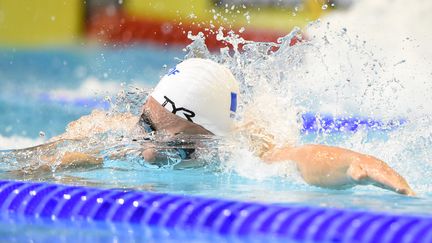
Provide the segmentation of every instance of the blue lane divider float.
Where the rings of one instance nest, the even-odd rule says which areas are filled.
[[[366,128],[370,130],[389,131],[396,129],[406,123],[406,119],[395,119],[387,121],[383,121],[376,119],[365,117],[338,117],[328,114],[321,114],[310,112],[308,112],[301,115],[302,125],[302,133],[336,132],[355,132],[362,128]],[[106,110],[109,109],[109,102],[94,98],[75,98],[52,96],[48,94],[40,94],[39,99],[44,102],[53,103],[64,105],[68,105],[88,108],[93,109],[97,108]]]
[[[107,110],[110,106],[109,102],[106,101],[100,98],[90,97],[89,98],[83,97],[74,97],[58,96],[54,96],[48,93],[43,93],[38,96],[39,101],[41,101],[47,103],[51,103],[59,105],[64,105],[82,108],[83,107],[91,109],[103,109]]]
[[[98,221],[119,222],[164,228],[193,230],[224,235],[251,236],[270,236],[303,241],[338,242],[432,242],[432,216],[414,216],[330,208],[287,206],[207,198],[136,191],[113,190],[42,183],[0,181],[0,213],[11,213],[33,217],[38,217],[69,220],[91,220]]]
[[[326,114],[318,114],[310,112],[304,113],[301,117],[303,122],[302,129],[302,133],[311,132],[355,132],[362,128],[366,128],[370,130],[379,131],[390,131],[398,128],[407,123],[406,119],[395,119],[387,121],[383,121],[376,119],[365,117],[355,117],[351,116],[347,117],[336,117],[332,115]]]

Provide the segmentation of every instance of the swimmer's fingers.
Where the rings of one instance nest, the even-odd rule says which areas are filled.
[[[357,184],[371,184],[384,189],[390,190],[396,192],[400,194],[411,196],[415,196],[415,193],[410,187],[404,178],[391,168],[382,161],[375,161],[373,162],[369,161],[366,163],[355,163],[350,166],[347,173],[353,181]]]

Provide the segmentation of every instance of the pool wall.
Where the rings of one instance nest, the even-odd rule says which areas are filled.
[[[0,213],[20,215],[29,217],[46,218],[79,221],[98,221],[115,222],[163,228],[196,231],[214,233],[221,235],[252,236],[270,236],[289,240],[333,242],[432,242],[432,216],[408,215],[342,209],[268,204],[191,196],[166,194],[150,192],[70,186],[56,184],[9,181],[0,181]]]

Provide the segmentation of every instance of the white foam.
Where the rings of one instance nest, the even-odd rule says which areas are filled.
[[[67,89],[63,88],[59,89],[55,89],[48,92],[51,98],[72,99],[81,98],[98,97],[111,96],[115,95],[119,91],[125,89],[124,84],[119,81],[113,80],[107,81],[103,81],[98,79],[94,77],[88,77],[83,81],[79,87],[72,89]],[[149,87],[140,83],[134,83],[130,85],[134,87],[139,87],[145,89],[149,89]]]
[[[83,81],[81,85],[75,89],[67,89],[63,88],[61,89],[57,89],[49,91],[49,95],[53,98],[67,98],[71,99],[78,98],[84,98],[97,96],[112,95],[122,88],[120,82],[112,81],[101,81],[93,77],[89,77]]]
[[[428,172],[432,158],[432,154],[428,153],[432,148],[432,129],[430,123],[432,115],[432,73],[431,67],[432,61],[432,32],[430,26],[432,22],[432,2],[425,0],[412,1],[394,0],[377,1],[373,0],[357,1],[348,11],[335,11],[306,29],[308,40],[291,47],[287,45],[295,32],[283,39],[279,48],[274,54],[270,51],[268,43],[255,43],[247,42],[245,52],[232,55],[225,49],[220,56],[209,56],[228,65],[241,83],[243,92],[240,103],[241,111],[253,108],[255,118],[261,119],[269,133],[284,142],[297,140],[295,126],[291,130],[287,127],[290,120],[294,124],[297,110],[317,111],[349,116],[362,116],[385,120],[403,118],[408,121],[406,126],[383,136],[379,139],[368,138],[370,134],[367,130],[352,136],[348,134],[337,141],[330,141],[329,143],[375,156],[384,160],[401,173],[418,188],[427,188],[430,183]],[[277,172],[279,168],[263,164],[249,152],[241,142],[239,146],[234,146],[233,156],[224,163],[242,176],[260,179],[273,176],[282,176]],[[244,40],[234,37],[222,37],[225,41],[235,46]],[[259,97],[268,96],[275,100],[280,99],[274,104]],[[325,134],[314,141],[316,143],[326,143]],[[207,52],[199,45],[200,54],[208,57]],[[286,138],[280,135],[290,134]],[[425,122],[417,122],[422,118]]]
[[[417,192],[424,193],[430,192],[430,172],[432,156],[429,152],[432,147],[432,131],[430,123],[432,115],[432,76],[432,30],[429,26],[432,22],[432,2],[425,0],[410,1],[396,0],[364,0],[358,1],[346,12],[334,12],[307,29],[310,40],[305,46],[305,63],[295,74],[298,78],[295,87],[298,100],[307,89],[316,97],[314,105],[319,110],[334,113],[338,111],[350,111],[354,115],[387,118],[402,117],[408,120],[408,124],[404,127],[388,133],[388,139],[370,139],[365,131],[340,141],[338,145],[381,158],[407,178]]]
[[[37,139],[32,138],[14,135],[15,136],[5,137],[1,135],[0,136],[0,150],[11,149],[18,149],[35,146],[41,144],[45,141],[43,138],[35,138]]]
[[[276,176],[289,178],[290,183],[294,182],[300,184],[304,183],[297,171],[297,168],[294,162],[288,161],[281,163],[277,163],[269,164],[265,163],[257,157],[250,151],[241,148],[236,150],[229,159],[222,164],[227,172],[234,171],[238,174],[244,177],[254,179],[260,180],[264,180]]]
[[[304,76],[299,83],[309,86],[318,94],[327,88],[328,95],[321,95],[321,100],[332,110],[354,110],[369,114],[372,113],[385,117],[403,115],[415,110],[418,114],[432,113],[432,107],[424,105],[432,102],[431,92],[432,86],[428,81],[432,80],[432,72],[430,68],[432,64],[432,32],[430,26],[432,22],[432,2],[425,0],[410,1],[396,0],[364,0],[355,2],[351,9],[345,12],[335,12],[323,18],[320,24],[313,25],[306,30],[314,46],[320,48],[306,52],[306,65],[302,68],[310,70],[309,74]]]

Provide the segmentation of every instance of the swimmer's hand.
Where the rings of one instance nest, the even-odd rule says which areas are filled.
[[[269,163],[289,160],[296,163],[302,177],[309,184],[321,187],[337,189],[349,188],[358,185],[366,185],[370,184],[405,195],[414,196],[415,192],[410,187],[404,178],[391,168],[384,162],[374,157],[341,148],[322,145],[306,145],[299,147],[295,147],[275,148],[269,151],[262,156],[263,160]]]
[[[155,148],[145,148],[141,153],[141,155],[144,159],[146,162],[153,163],[157,161],[157,157],[158,153],[157,153]]]
[[[103,164],[103,159],[98,157],[80,152],[66,152],[58,158],[57,156],[44,156],[40,158],[45,162],[47,162],[36,168],[29,168],[28,172],[32,172],[33,170],[44,171],[52,171],[54,167],[56,171],[65,169],[76,168],[84,168],[96,166],[99,166]]]
[[[151,164],[157,164],[164,161],[167,161],[167,155],[158,150],[154,147],[146,147],[148,148],[144,148],[141,153],[141,157],[147,162]]]

